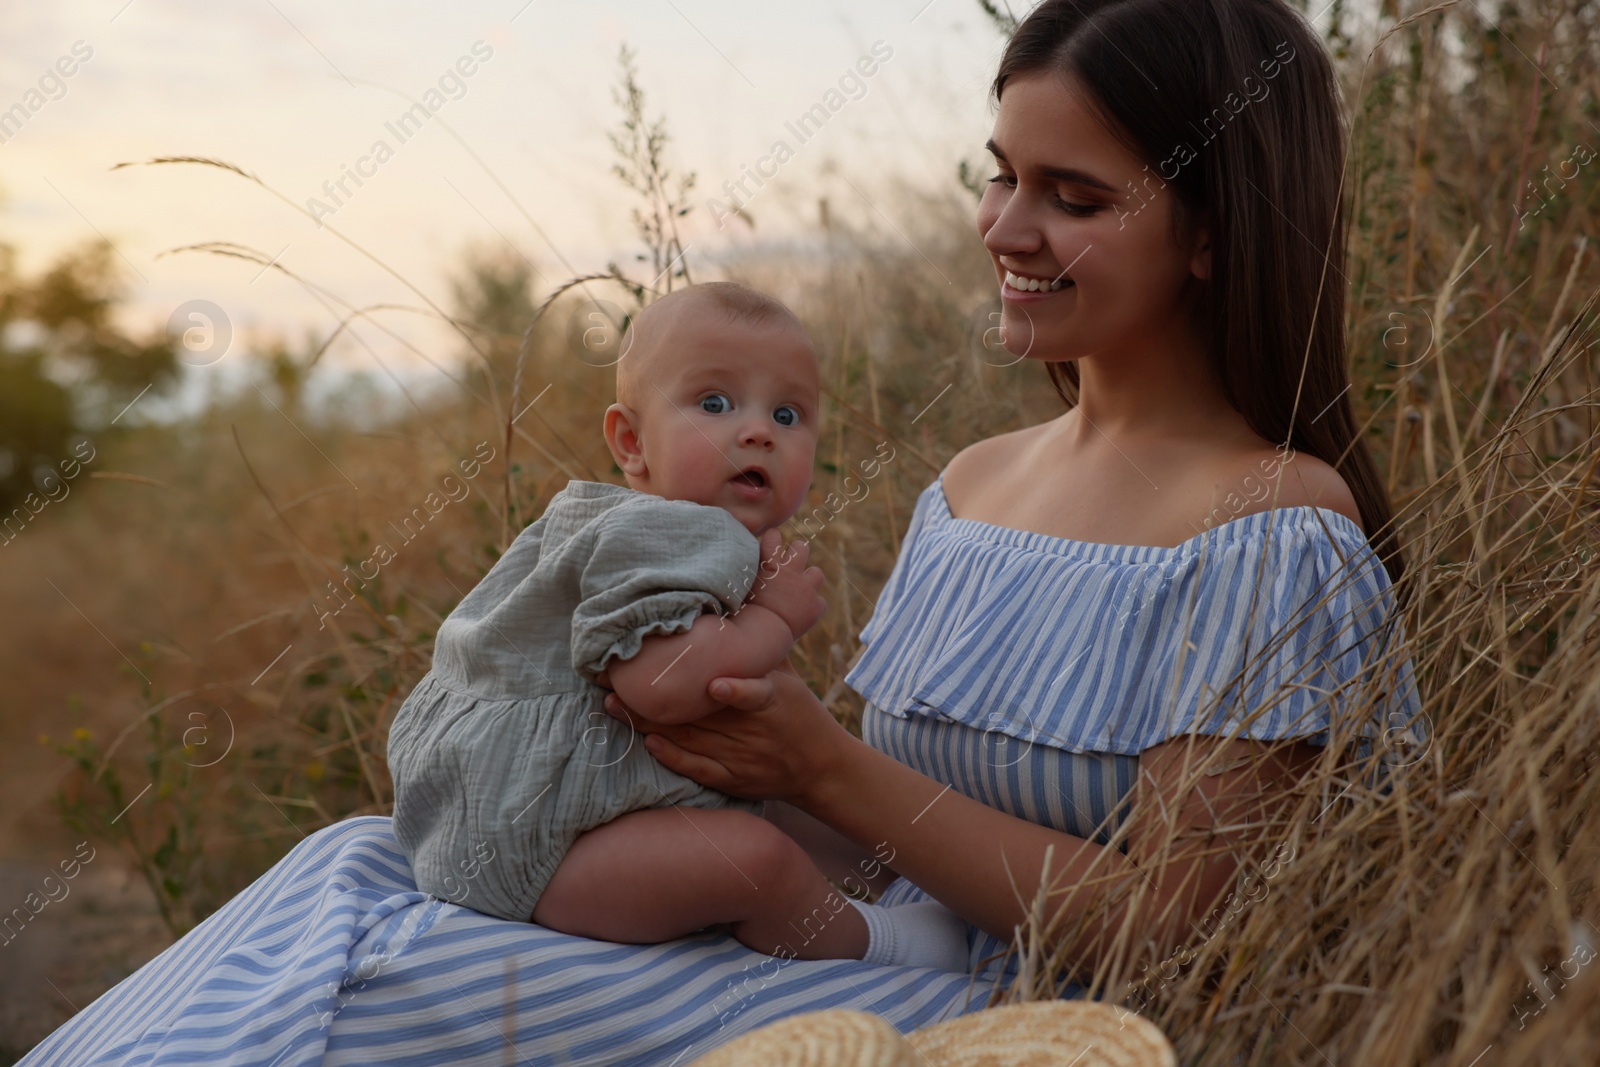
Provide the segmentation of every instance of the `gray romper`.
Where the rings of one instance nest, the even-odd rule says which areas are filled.
[[[686,631],[702,612],[733,612],[743,605],[759,566],[759,541],[726,510],[602,483],[572,481],[551,500],[543,516],[522,531],[503,556],[440,625],[431,669],[404,702],[389,732],[388,760],[395,787],[393,830],[411,863],[418,889],[487,914],[526,922],[564,854],[580,834],[625,813],[676,804],[705,809],[734,808],[762,815],[765,802],[735,798],[662,767],[642,746],[643,735],[603,712],[604,690],[593,679],[612,662],[637,655],[645,636]]]

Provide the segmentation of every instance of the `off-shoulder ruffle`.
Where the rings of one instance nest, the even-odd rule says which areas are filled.
[[[1265,740],[1295,736],[1325,744],[1333,715],[1358,699],[1357,687],[1381,682],[1386,668],[1393,685],[1362,733],[1368,736],[1416,722],[1420,704],[1409,662],[1394,662],[1400,638],[1388,576],[1357,525],[1335,511],[1300,506],[1246,515],[1171,548],[1074,541],[952,516],[940,479],[920,495],[899,560],[861,637],[868,647],[845,680],[865,698],[895,716],[928,715],[1075,752],[1136,753],[1188,731]]]

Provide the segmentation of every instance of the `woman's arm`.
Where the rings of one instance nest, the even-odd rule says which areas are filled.
[[[1058,897],[1081,882],[1097,888],[1077,894],[1064,924],[1073,929],[1099,896],[1116,902],[1068,946],[1067,958],[1089,962],[1109,946],[1110,938],[1137,904],[1135,929],[1169,953],[1215,908],[1234,879],[1242,856],[1229,854],[1229,847],[1246,852],[1263,830],[1271,803],[1292,781],[1292,768],[1280,757],[1266,757],[1258,743],[1199,737],[1169,741],[1142,753],[1136,807],[1145,811],[1130,833],[1128,854],[990,808],[853,739],[841,745],[831,773],[824,775],[795,803],[863,846],[880,839],[890,842],[896,870],[967,920],[1006,942],[1024,919],[1045,873],[1045,852],[1051,849],[1050,874],[1056,887],[1045,914],[1060,906]],[[1199,766],[1247,757],[1252,767],[1192,778]],[[1170,834],[1174,839],[1167,863],[1158,862],[1161,844]]]
[[[1047,848],[1052,852],[1053,912],[1071,887],[1088,880],[1095,888],[1077,892],[1063,914],[1065,929],[1051,935],[1052,943],[1068,937],[1099,900],[1109,897],[1113,905],[1067,945],[1068,957],[1093,967],[1132,907],[1136,929],[1166,955],[1220,902],[1243,856],[1255,848],[1300,768],[1317,750],[1303,743],[1269,753],[1265,744],[1200,736],[1172,740],[1144,752],[1128,854],[994,810],[874,750],[839,726],[797,676],[780,670],[764,679],[716,681],[712,692],[731,706],[697,725],[648,729],[647,748],[667,767],[727,793],[783,798],[866,849],[880,849],[885,862],[968,921],[1006,942],[1024,920],[1041,880]],[[1168,863],[1159,863],[1162,839],[1176,835]]]

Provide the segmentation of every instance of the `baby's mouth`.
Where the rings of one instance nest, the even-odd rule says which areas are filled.
[[[750,468],[740,472],[731,479],[733,483],[756,489],[766,488],[769,484],[765,473],[759,468]]]

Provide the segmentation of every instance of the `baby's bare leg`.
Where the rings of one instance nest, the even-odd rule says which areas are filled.
[[[622,943],[658,943],[726,922],[740,942],[762,953],[808,959],[859,959],[868,947],[866,920],[828,882],[799,845],[766,820],[740,810],[671,807],[630,812],[581,835],[561,862],[533,911],[532,922],[571,934]]]
[[[897,873],[883,864],[883,853],[870,854],[826,824],[784,801],[768,800],[766,804],[766,818],[799,844],[808,854],[821,872],[854,894],[863,883],[874,894],[880,895],[897,877]],[[887,855],[892,859],[892,849]]]

